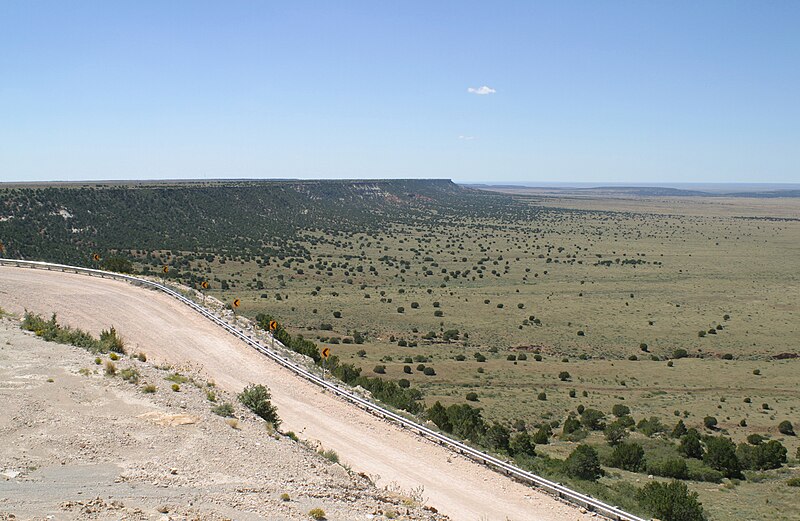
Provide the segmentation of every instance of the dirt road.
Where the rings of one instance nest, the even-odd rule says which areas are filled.
[[[145,352],[150,360],[182,366],[189,364],[229,391],[237,392],[250,382],[263,383],[270,388],[285,430],[292,430],[301,438],[321,441],[325,447],[335,450],[343,461],[355,470],[370,475],[379,486],[398,487],[406,492],[423,487],[427,503],[458,521],[519,521],[581,519],[591,516],[521,484],[512,481],[476,463],[458,456],[432,443],[374,417],[323,392],[318,388],[273,363],[184,305],[161,293],[132,286],[122,282],[79,275],[20,268],[0,267],[0,306],[11,312],[22,313],[25,308],[43,314],[57,313],[60,322],[96,332],[114,325],[134,352]]]

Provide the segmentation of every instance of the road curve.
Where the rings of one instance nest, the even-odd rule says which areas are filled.
[[[20,314],[25,308],[43,314],[58,313],[59,322],[96,332],[114,325],[134,351],[146,352],[151,361],[179,366],[191,365],[228,390],[238,392],[249,382],[264,383],[270,387],[285,429],[295,431],[301,438],[321,441],[325,447],[335,450],[354,470],[371,475],[379,486],[397,486],[406,491],[423,487],[427,503],[459,521],[506,521],[588,519],[589,515],[529,487],[512,481],[483,466],[449,451],[338,399],[269,360],[189,308],[160,292],[139,288],[123,282],[74,274],[7,267],[0,267],[0,307]]]

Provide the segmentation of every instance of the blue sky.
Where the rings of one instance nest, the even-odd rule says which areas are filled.
[[[358,178],[435,177],[467,182],[800,182],[800,1],[649,2],[634,1],[410,2],[276,2],[0,1],[0,181],[45,180],[192,178]]]

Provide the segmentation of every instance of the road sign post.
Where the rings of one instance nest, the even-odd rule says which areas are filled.
[[[322,362],[323,374],[323,381],[325,377],[326,365],[327,360],[330,355],[330,348],[326,347],[321,351],[321,354],[323,358]]]
[[[270,333],[271,333],[271,344],[273,349],[275,349],[275,333],[278,329],[278,325],[277,321],[273,320],[270,320],[268,325]]]
[[[204,280],[205,281],[202,281],[200,285],[203,290],[207,290],[209,286],[208,282]],[[205,306],[205,302],[206,298],[205,292],[201,292],[203,296],[203,306]]]

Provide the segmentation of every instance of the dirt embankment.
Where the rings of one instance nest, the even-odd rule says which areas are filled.
[[[322,508],[330,521],[384,519],[395,514],[397,519],[422,520],[442,519],[407,497],[379,490],[368,480],[320,456],[306,446],[267,429],[266,424],[236,403],[235,397],[201,380],[181,381],[178,392],[172,390],[171,372],[126,356],[115,362],[117,376],[107,376],[104,365],[95,364],[94,356],[79,348],[46,342],[20,330],[16,320],[0,319],[0,397],[3,413],[0,417],[0,519],[102,519],[307,520],[311,508]],[[236,420],[211,413],[212,406],[227,402],[234,405]],[[119,373],[124,369],[134,369],[138,375],[125,381]],[[155,385],[155,393],[142,393],[146,383]]]

